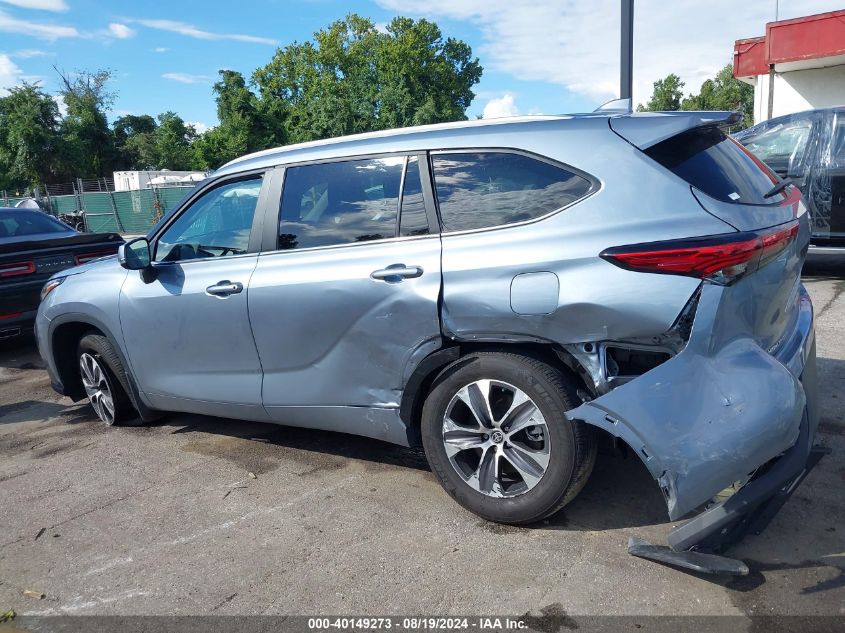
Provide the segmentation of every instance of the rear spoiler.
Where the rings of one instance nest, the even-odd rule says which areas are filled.
[[[662,141],[693,128],[710,126],[727,127],[740,121],[741,117],[740,112],[726,111],[679,111],[675,112],[641,112],[609,118],[610,129],[642,151]]]
[[[0,255],[21,253],[31,251],[58,249],[72,250],[85,245],[92,245],[108,247],[113,245],[118,246],[124,242],[123,237],[116,233],[81,233],[69,237],[63,236],[45,239],[37,239],[33,241],[19,241],[0,244]]]

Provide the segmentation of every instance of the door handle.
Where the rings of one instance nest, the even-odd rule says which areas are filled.
[[[214,296],[225,297],[242,292],[243,288],[243,284],[239,282],[232,282],[228,280],[224,280],[218,282],[215,284],[206,288],[206,293]]]
[[[383,269],[377,270],[371,273],[371,278],[375,280],[380,280],[389,283],[400,283],[403,279],[420,277],[424,272],[422,267],[418,266],[407,266],[403,264],[393,264]]]

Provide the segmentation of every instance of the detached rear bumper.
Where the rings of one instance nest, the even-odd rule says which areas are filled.
[[[783,489],[800,480],[810,455],[818,424],[814,334],[812,305],[804,287],[800,285],[789,332],[771,349],[763,350],[753,338],[738,331],[723,335],[714,321],[725,318],[719,311],[720,289],[704,286],[689,343],[681,353],[638,378],[567,413],[568,418],[591,423],[626,441],[639,455],[660,486],[666,499],[670,518],[675,521],[710,502],[716,495],[734,485],[739,490],[725,501],[711,507],[673,532],[669,542],[675,550],[689,549],[737,524],[739,518],[757,509]]]

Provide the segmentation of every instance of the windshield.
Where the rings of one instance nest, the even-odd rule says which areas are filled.
[[[73,229],[45,213],[39,211],[17,210],[5,210],[0,212],[0,238],[56,233],[73,233]]]

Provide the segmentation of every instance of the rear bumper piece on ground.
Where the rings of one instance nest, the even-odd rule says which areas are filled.
[[[732,331],[722,336],[713,321],[720,317],[721,288],[704,286],[688,346],[678,355],[640,377],[567,413],[569,419],[586,421],[624,440],[636,451],[659,484],[666,498],[670,519],[676,520],[710,502],[716,495],[739,482],[738,491],[672,531],[668,540],[674,552],[695,549],[719,551],[754,527],[755,516],[772,517],[819,457],[811,450],[818,423],[814,335],[812,305],[802,285],[797,288],[795,316],[787,333],[771,350],[763,350],[751,337]]]

